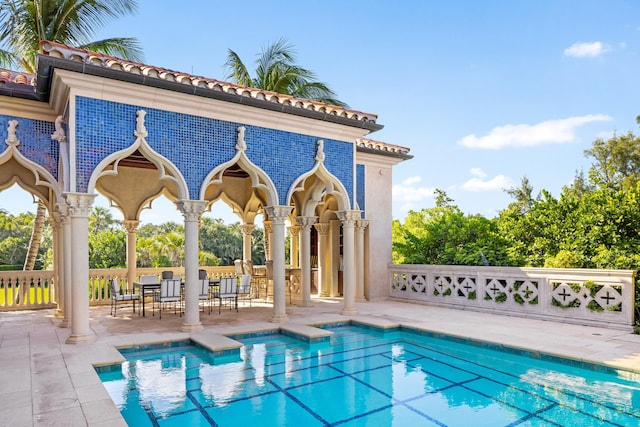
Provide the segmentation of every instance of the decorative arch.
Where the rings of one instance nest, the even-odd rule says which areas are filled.
[[[246,152],[247,147],[244,138],[245,128],[241,125],[238,129],[237,143],[235,147],[236,153],[232,159],[217,166],[205,177],[200,192],[200,199],[204,200],[207,187],[211,184],[222,184],[223,176],[224,171],[237,163],[249,176],[251,180],[251,187],[262,190],[265,194],[267,198],[267,204],[271,206],[278,205],[278,196],[276,186],[266,172],[256,165],[247,157]]]
[[[338,210],[349,210],[351,205],[349,196],[347,190],[339,179],[329,172],[324,164],[325,155],[323,149],[324,144],[323,140],[318,140],[317,144],[318,146],[317,153],[315,158],[316,162],[313,168],[299,177],[290,188],[287,197],[287,202],[291,203],[296,192],[305,192],[304,196],[301,200],[302,204],[298,209],[300,215],[307,216],[312,216],[317,205],[320,204],[326,195],[330,195],[334,197],[338,205]],[[309,178],[314,180],[308,182]]]
[[[24,190],[36,195],[44,202],[55,203],[62,201],[62,196],[59,184],[55,177],[43,167],[24,156],[19,149],[20,142],[16,135],[16,128],[19,122],[16,120],[10,120],[7,130],[8,135],[5,141],[7,147],[0,155],[0,166],[12,160],[21,166],[33,176],[33,182],[31,183],[20,177],[14,174],[8,181],[0,182],[0,190],[4,190],[16,183]],[[55,200],[50,200],[50,196],[37,189],[37,187],[45,187],[55,196]],[[52,208],[52,205],[47,208]]]
[[[190,200],[188,186],[184,177],[180,171],[171,161],[154,150],[148,143],[146,139],[148,134],[144,122],[144,117],[147,113],[143,110],[139,110],[137,113],[136,129],[133,134],[137,137],[134,143],[129,147],[111,154],[101,161],[96,167],[90,178],[87,189],[87,193],[93,193],[98,179],[104,176],[117,175],[119,162],[132,154],[137,150],[156,166],[159,174],[159,180],[163,180],[174,184],[178,192],[178,198],[184,200]],[[113,168],[109,167],[113,162]]]

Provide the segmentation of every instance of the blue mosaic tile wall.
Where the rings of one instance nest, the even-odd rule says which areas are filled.
[[[16,129],[16,135],[20,143],[17,148],[23,156],[46,169],[57,181],[58,177],[59,142],[51,139],[51,136],[55,130],[54,123],[45,121],[10,116],[0,115],[0,152],[4,152],[7,147],[5,141],[8,135],[7,129],[9,120],[17,120],[19,123]]]
[[[281,205],[286,205],[286,196],[290,187],[299,176],[312,168],[315,162],[317,137],[287,132],[154,109],[144,108],[146,112],[145,123],[148,132],[147,141],[153,149],[170,160],[182,173],[187,183],[191,199],[198,199],[201,185],[207,174],[218,165],[231,159],[235,154],[238,126],[245,126],[246,153],[249,159],[268,174],[276,186]],[[85,192],[91,175],[100,161],[113,152],[125,149],[135,142],[136,111],[141,107],[82,97],[77,97],[76,133],[78,164],[77,191]],[[324,139],[325,167],[342,182],[352,201],[353,197],[353,145],[348,142]]]
[[[357,202],[360,209],[362,211],[361,215],[364,219],[365,211],[365,165],[361,164],[356,164],[356,186]]]

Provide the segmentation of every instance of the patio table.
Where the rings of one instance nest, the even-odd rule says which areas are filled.
[[[137,289],[141,297],[142,303],[142,316],[145,317],[145,297],[147,292],[154,292],[160,289],[160,281],[155,282],[134,282],[134,288]],[[209,286],[212,287],[219,286],[220,279],[209,279]],[[182,284],[183,288],[185,283],[183,279]]]

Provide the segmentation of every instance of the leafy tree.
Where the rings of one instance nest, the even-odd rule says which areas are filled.
[[[230,225],[225,225],[222,219],[213,219],[205,217],[201,220],[200,235],[200,244],[203,251],[212,253],[220,259],[222,265],[233,265],[234,259],[242,259],[242,249],[243,241],[239,223],[235,223]]]
[[[98,28],[103,27],[113,20],[133,13],[137,7],[137,0],[1,0],[0,5],[0,45],[5,48],[0,50],[0,65],[5,68],[10,68],[16,63],[29,73],[35,73],[36,56],[40,51],[39,41],[48,40],[137,61],[142,61],[142,52],[136,39],[132,38],[113,38],[91,41]]]
[[[590,169],[589,173],[589,177],[592,183],[600,187],[609,188],[617,190],[627,190],[634,187],[640,179],[640,138],[635,136],[630,130],[627,134],[619,136],[615,134],[607,140],[599,138],[594,142],[592,148],[585,151],[585,156],[593,158],[595,162]],[[640,115],[636,119],[640,125]]]
[[[521,212],[526,213],[531,207],[534,201],[533,195],[533,187],[525,175],[521,180],[520,187],[512,187],[505,190],[510,196],[514,199],[517,206]]]
[[[510,265],[507,249],[507,241],[499,234],[496,222],[485,218],[479,215],[466,215],[456,206],[445,206],[428,209],[424,209],[418,212],[410,211],[404,225],[397,221],[392,224],[393,242],[393,260],[398,263],[421,264],[482,265]]]
[[[89,268],[124,268],[126,265],[126,234],[124,230],[109,229],[97,231],[99,232],[89,234]]]
[[[228,71],[226,78],[238,84],[249,87],[258,88],[287,95],[318,101],[337,106],[347,106],[336,98],[336,94],[324,83],[317,81],[315,73],[296,64],[295,53],[291,44],[286,39],[282,38],[276,42],[264,47],[256,62],[255,77],[251,76],[246,66],[235,51],[229,49],[225,67]]]

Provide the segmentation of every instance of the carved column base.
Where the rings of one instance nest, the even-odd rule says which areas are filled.
[[[340,314],[346,316],[353,316],[357,314],[357,310],[354,308],[344,308]]]
[[[203,325],[200,323],[183,323],[180,329],[183,332],[195,332],[203,330]]]
[[[71,324],[71,323],[69,319],[62,319],[62,320],[58,326],[58,327],[63,328],[69,328]]]
[[[289,320],[288,315],[284,314],[274,314],[271,319],[270,322],[275,323],[281,323],[286,322]]]
[[[91,334],[74,335],[70,335],[65,342],[67,344],[77,344],[88,343],[93,342],[96,338],[95,334],[91,333]]]

